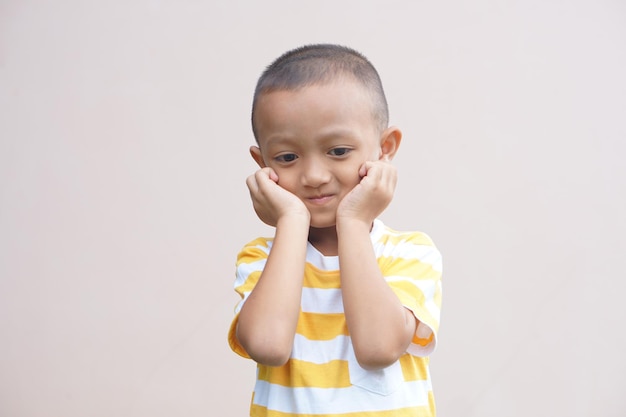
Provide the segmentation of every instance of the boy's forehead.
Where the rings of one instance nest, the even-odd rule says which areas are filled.
[[[295,140],[301,141],[307,139],[324,142],[333,138],[343,138],[363,136],[371,137],[378,137],[378,126],[373,116],[370,102],[357,92],[343,86],[317,85],[295,90],[279,90],[267,93],[263,97],[259,97],[259,101],[255,119],[257,140],[262,148],[271,144],[283,143]]]
[[[289,135],[296,134],[295,129],[303,129],[309,132],[315,132],[316,136],[325,128],[333,126],[341,126],[362,131],[373,129],[376,134],[382,132],[378,115],[378,107],[374,95],[359,81],[351,77],[343,77],[327,82],[321,82],[294,88],[277,88],[258,93],[253,110],[253,129],[257,142],[263,142],[270,136],[285,134]]]
[[[257,97],[257,115],[263,115],[264,119],[268,118],[283,117],[288,114],[292,115],[305,112],[299,116],[307,116],[307,110],[324,111],[334,113],[338,116],[343,113],[361,111],[366,111],[368,116],[372,114],[372,100],[363,87],[355,82],[336,82],[334,83],[321,83],[304,86],[296,89],[279,89],[265,92]]]

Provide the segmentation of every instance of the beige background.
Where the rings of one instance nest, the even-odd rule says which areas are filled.
[[[242,245],[258,235],[272,232],[254,217],[243,179],[255,168],[246,151],[253,141],[248,121],[252,88],[264,66],[284,51],[304,43],[337,42],[360,49],[376,64],[386,85],[393,123],[401,127],[406,137],[396,161],[401,176],[396,198],[382,219],[395,228],[424,230],[433,237],[445,256],[445,296],[439,347],[431,361],[440,417],[621,416],[626,414],[625,257],[626,169],[626,5],[620,1],[319,1],[315,2],[265,1],[69,1],[0,0],[0,417],[44,417],[245,416],[254,379],[254,364],[236,356],[227,347],[226,334],[237,298],[232,289],[235,255]]]

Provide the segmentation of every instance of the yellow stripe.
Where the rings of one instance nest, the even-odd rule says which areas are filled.
[[[394,292],[398,297],[403,305],[407,307],[412,310],[418,319],[429,326],[436,331],[438,330],[439,326],[439,322],[432,315],[423,304],[417,303],[416,300],[418,296],[416,292],[410,294],[396,287],[391,287]],[[421,291],[419,294],[421,295]]]
[[[404,354],[399,359],[401,367],[405,381],[428,380],[428,370],[429,358],[427,357],[420,358],[413,356],[409,354]]]
[[[238,314],[233,320],[229,329],[228,336],[228,342],[232,350],[239,355],[245,358],[251,359],[250,357],[243,347],[239,342],[236,335],[236,331],[239,317]]]
[[[429,408],[432,414],[432,416],[435,416],[436,414],[436,408],[434,394],[432,390],[428,392],[428,394]]]
[[[436,304],[439,308],[441,308],[442,302],[442,288],[440,284],[441,283],[438,283],[435,288],[435,292],[433,296],[433,299]]]
[[[255,239],[244,246],[246,247],[243,249],[251,247],[260,246],[267,248],[269,247],[269,242],[273,241],[273,238],[260,237]]]
[[[386,411],[367,411],[336,414],[324,414],[323,417],[435,417],[434,403],[428,406],[401,408],[401,409]],[[320,414],[303,414],[287,413],[266,409],[268,408],[254,404],[251,406],[250,415],[252,417],[320,417]],[[431,398],[429,394],[429,403]]]
[[[318,364],[292,359],[286,365],[279,367],[259,366],[258,379],[271,383],[294,388],[303,387],[326,388],[342,388],[351,386],[348,365],[347,361],[337,360],[322,364]]]
[[[257,239],[244,247],[240,252],[237,257],[237,265],[244,263],[251,263],[267,257],[267,253],[258,247],[259,246],[267,248],[268,246],[266,241],[262,239]]]
[[[259,279],[262,271],[256,271],[251,273],[250,273],[243,284],[235,288],[235,291],[243,297],[243,294],[246,292],[252,291]]]
[[[327,271],[318,269],[314,265],[307,263],[305,267],[303,286],[308,288],[331,289],[340,289],[340,278],[339,271]]]
[[[426,346],[431,343],[434,339],[434,333],[431,332],[431,333],[428,338],[420,338],[416,335],[415,334],[412,340],[412,343],[419,345],[423,347]]]
[[[339,313],[333,314],[324,314],[301,312],[298,321],[296,332],[310,340],[331,340],[338,336],[348,336],[348,331],[344,315]]]
[[[380,256],[377,261],[379,266],[386,276],[391,276],[395,275],[402,276],[409,276],[415,279],[427,279],[436,280],[440,278],[441,272],[434,270],[432,265],[415,259],[409,259],[389,257],[384,257]]]
[[[388,283],[391,288],[398,296],[403,304],[410,306],[415,304],[424,306],[426,300],[424,295],[420,288],[415,285],[411,282],[405,281],[393,281]]]

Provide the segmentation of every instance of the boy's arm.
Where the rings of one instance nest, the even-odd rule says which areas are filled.
[[[240,343],[253,360],[262,364],[272,366],[279,366],[285,364],[291,353],[300,307],[302,284],[310,219],[310,213],[299,199],[276,184],[275,174],[267,167],[248,178],[247,182],[256,212],[263,221],[276,226],[275,238],[264,269],[255,287],[240,311],[236,335]]]
[[[363,179],[339,206],[337,218],[338,248],[341,273],[342,294],[347,325],[351,336],[357,360],[364,369],[376,369],[388,366],[397,360],[407,349],[416,330],[417,320],[413,314],[401,304],[400,300],[385,281],[379,268],[370,238],[370,231],[373,220],[381,213],[391,200],[396,181],[396,169],[385,161],[366,162],[363,171]]]

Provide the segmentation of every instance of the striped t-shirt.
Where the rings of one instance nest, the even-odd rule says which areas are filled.
[[[376,219],[370,234],[378,264],[387,283],[397,295],[405,307],[411,310],[419,321],[415,336],[406,353],[395,363],[386,368],[378,370],[366,370],[360,367],[355,357],[343,310],[338,257],[323,255],[308,243],[300,314],[290,359],[285,365],[278,367],[258,365],[250,415],[254,417],[312,417],[375,417],[435,416],[435,409],[427,357],[435,349],[441,303],[441,256],[428,236],[419,232],[398,232],[387,227]],[[259,238],[246,245],[238,256],[235,290],[243,299],[237,304],[228,339],[232,350],[244,357],[249,357],[235,336],[238,314],[259,279],[272,246],[272,239]]]

